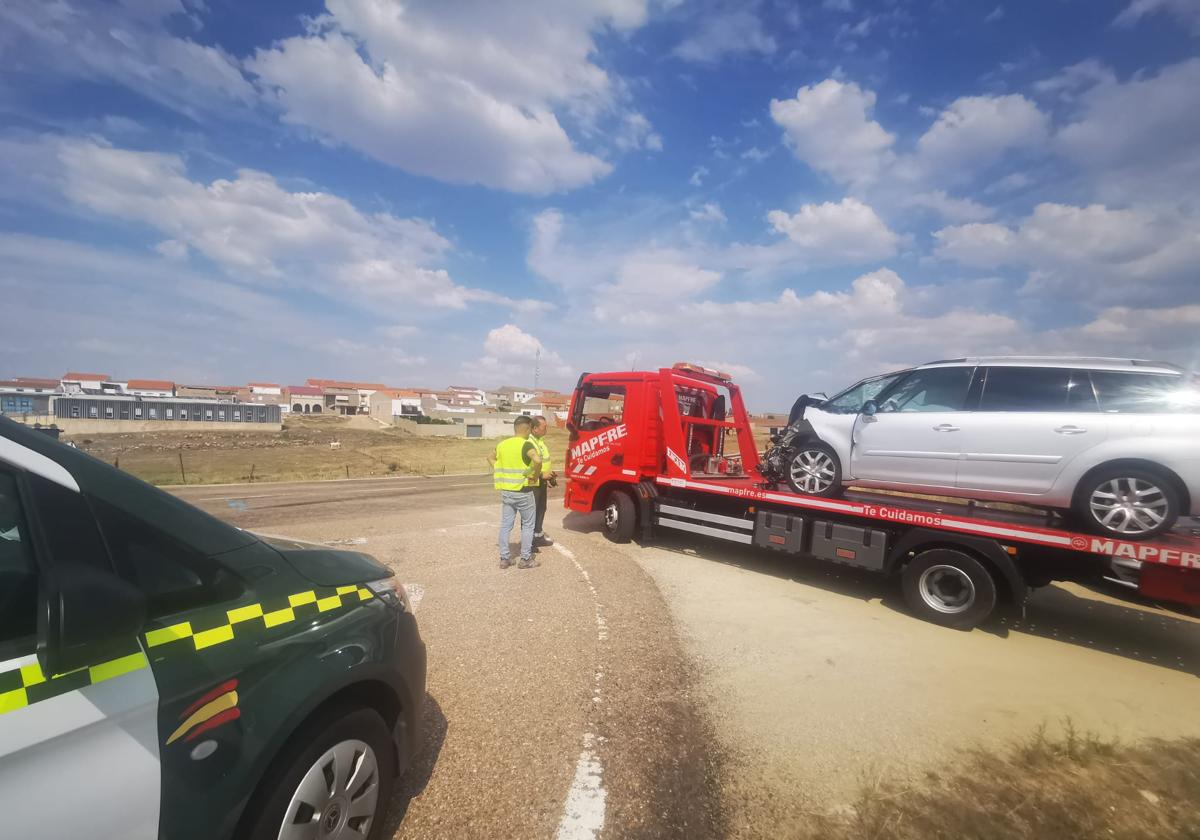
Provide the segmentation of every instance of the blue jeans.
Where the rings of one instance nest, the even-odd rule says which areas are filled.
[[[521,513],[521,543],[520,556],[523,561],[531,557],[535,515],[534,493],[526,491],[501,491],[502,513],[498,542],[501,560],[510,560],[509,538],[517,513]]]

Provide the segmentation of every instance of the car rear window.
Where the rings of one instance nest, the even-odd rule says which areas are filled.
[[[1091,375],[1101,411],[1108,413],[1157,413],[1200,412],[1200,389],[1182,375],[1168,374],[1130,373],[1115,371],[1092,371]]]

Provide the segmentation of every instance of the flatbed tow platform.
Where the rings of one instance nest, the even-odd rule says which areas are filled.
[[[808,496],[772,485],[758,473],[759,455],[739,388],[725,375],[688,365],[654,371],[583,374],[573,396],[569,427],[571,442],[566,463],[565,507],[582,512],[603,509],[605,534],[611,539],[652,541],[663,528],[861,568],[899,578],[909,607],[919,616],[947,626],[969,629],[985,620],[1000,602],[1022,605],[1032,589],[1059,580],[1105,580],[1137,591],[1146,598],[1200,606],[1200,531],[1194,521],[1184,519],[1174,530],[1150,540],[1136,541],[1073,531],[1058,514],[1003,509],[977,503],[851,491],[838,498]]]

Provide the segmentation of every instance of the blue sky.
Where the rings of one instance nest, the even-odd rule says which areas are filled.
[[[756,408],[786,407],[797,392],[836,388],[862,376],[924,360],[973,353],[1146,355],[1200,368],[1200,4],[1194,0],[1047,0],[1032,2],[561,0],[507,4],[479,0],[246,3],[229,0],[16,0],[0,6],[0,295],[5,300],[0,375],[59,375],[69,368],[201,382],[346,378],[410,385],[530,383],[539,348],[542,384],[568,388],[579,372],[700,361],[737,373]]]

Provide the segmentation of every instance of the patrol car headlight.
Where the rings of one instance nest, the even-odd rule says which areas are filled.
[[[407,593],[402,583],[395,577],[365,583],[365,586],[382,601],[398,608],[402,611],[412,613],[412,608]]]

